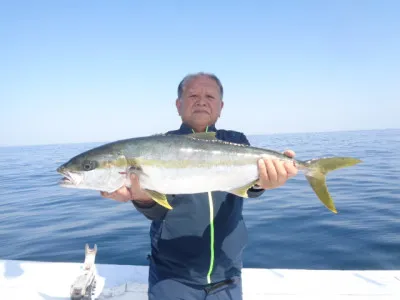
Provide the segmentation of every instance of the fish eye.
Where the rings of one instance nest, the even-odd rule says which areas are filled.
[[[82,167],[84,171],[89,171],[95,169],[97,166],[97,162],[95,161],[85,160],[84,162],[83,160]]]

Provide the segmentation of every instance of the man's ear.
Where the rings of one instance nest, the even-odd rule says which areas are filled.
[[[180,112],[181,102],[179,98],[177,98],[176,101],[176,106],[179,116],[180,114]]]
[[[224,106],[224,103],[221,99],[221,107],[220,112],[221,112]],[[220,117],[220,114],[219,115]]]

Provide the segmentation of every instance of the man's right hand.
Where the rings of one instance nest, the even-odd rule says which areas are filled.
[[[131,187],[129,188],[125,187],[125,186],[111,193],[104,192],[100,192],[101,196],[115,200],[120,202],[124,202],[133,201],[137,203],[142,206],[152,206],[155,202],[145,191],[141,189],[138,178],[135,174],[131,174],[130,178],[131,182]]]

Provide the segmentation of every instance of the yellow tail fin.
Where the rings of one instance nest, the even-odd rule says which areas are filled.
[[[347,157],[333,157],[331,158],[323,158],[309,161],[306,163],[308,170],[305,175],[307,180],[318,197],[323,204],[330,210],[335,213],[337,213],[333,200],[328,190],[326,183],[326,175],[331,171],[342,168],[352,166],[361,162],[361,160],[355,158]]]

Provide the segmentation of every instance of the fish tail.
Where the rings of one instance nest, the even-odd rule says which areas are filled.
[[[305,176],[312,188],[320,200],[328,209],[334,213],[337,213],[333,200],[328,190],[326,183],[326,175],[331,171],[342,168],[352,166],[361,162],[361,160],[355,158],[347,157],[334,157],[330,158],[324,158],[307,161],[305,164],[307,169]]]

